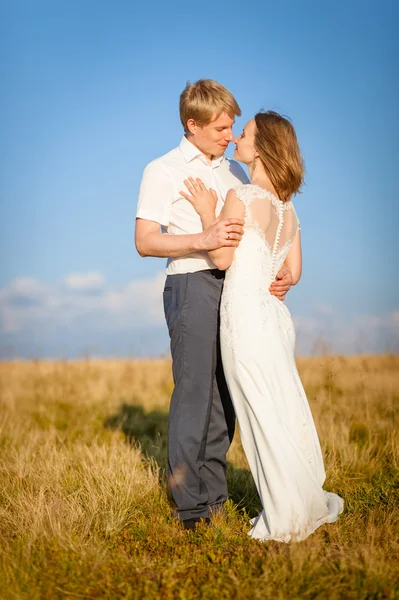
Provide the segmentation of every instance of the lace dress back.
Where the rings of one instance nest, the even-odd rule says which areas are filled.
[[[244,225],[246,230],[256,232],[264,241],[271,260],[270,265],[270,280],[274,280],[277,273],[283,264],[291,247],[300,224],[292,201],[283,202],[270,192],[256,185],[241,185],[235,189],[237,197],[243,202],[245,209]]]

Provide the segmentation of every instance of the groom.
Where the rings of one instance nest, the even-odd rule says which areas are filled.
[[[207,252],[225,246],[237,246],[243,234],[243,222],[237,219],[224,219],[203,231],[201,221],[191,204],[181,196],[180,190],[185,189],[183,181],[189,177],[200,177],[207,187],[215,189],[218,195],[216,214],[220,214],[228,189],[249,181],[239,164],[225,157],[224,153],[229,143],[234,140],[232,129],[235,117],[241,115],[240,108],[231,93],[216,81],[204,79],[187,85],[180,97],[180,118],[185,132],[178,147],[148,164],[144,171],[137,208],[135,242],[140,256],[168,257],[163,297],[165,315],[170,336],[174,387],[170,404],[168,438],[168,461],[169,481],[177,515],[186,529],[192,529],[203,518],[207,524],[211,514],[223,505],[228,496],[226,477],[226,454],[233,438],[235,423],[235,415],[224,376],[219,346],[219,306],[225,272],[216,269]],[[291,272],[284,267],[269,290],[282,300],[292,284]]]

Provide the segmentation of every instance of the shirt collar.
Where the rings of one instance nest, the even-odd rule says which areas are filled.
[[[183,136],[179,147],[187,163],[191,162],[194,158],[198,158],[207,164],[209,164],[206,159],[203,153],[196,147],[184,136]],[[215,159],[213,159],[211,164],[212,168],[219,166],[226,158],[224,154]]]

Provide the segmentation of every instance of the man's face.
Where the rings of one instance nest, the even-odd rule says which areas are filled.
[[[192,121],[188,123],[190,131],[190,141],[205,154],[208,158],[222,155],[227,148],[229,143],[234,139],[232,128],[235,121],[227,113],[223,113],[208,124],[202,127],[196,124]]]

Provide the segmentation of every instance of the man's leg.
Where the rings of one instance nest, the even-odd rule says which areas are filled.
[[[211,415],[206,443],[205,460],[201,473],[203,479],[207,485],[209,497],[209,505],[216,509],[228,498],[228,494],[226,478],[226,454],[230,446],[233,439],[235,428],[235,413],[228,389],[224,374],[221,356],[220,346],[219,323],[218,319],[217,352],[217,361],[213,387],[213,399]]]
[[[177,507],[179,518],[184,520],[199,517],[209,517],[208,505],[214,503],[216,498],[227,498],[222,451],[216,460],[211,460],[211,469],[207,465],[207,445],[210,422],[212,425],[212,445],[226,437],[227,431],[226,422],[222,428],[225,433],[217,433],[215,423],[220,423],[223,417],[221,403],[214,403],[215,377],[218,359],[218,315],[222,280],[215,278],[211,272],[203,271],[197,273],[169,276],[165,284],[164,299],[165,313],[171,339],[171,348],[175,387],[172,395],[169,417],[169,473],[172,495]]]
[[[208,489],[208,501],[209,505],[213,505],[221,503],[227,500],[228,494],[226,476],[226,455],[233,439],[235,427],[235,414],[227,387],[224,378],[224,374],[222,368],[217,368],[218,375],[214,381],[213,403],[207,439],[204,465],[202,469],[202,477],[206,484]]]

